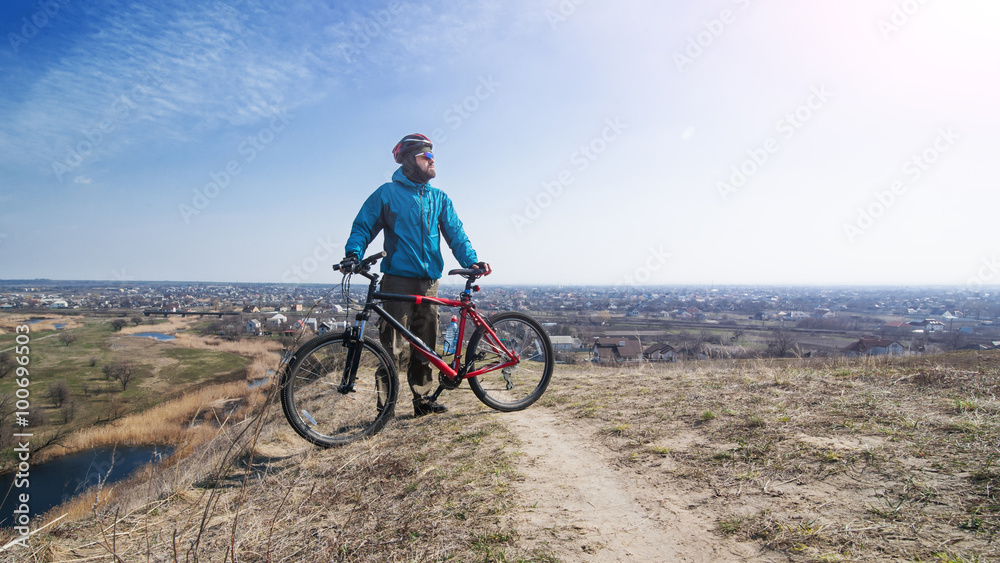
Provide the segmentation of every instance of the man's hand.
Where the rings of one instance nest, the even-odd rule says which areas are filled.
[[[489,264],[485,262],[477,262],[471,266],[471,269],[480,269],[485,271],[482,275],[489,275],[492,271],[492,270]]]
[[[339,271],[345,274],[352,272],[354,268],[358,265],[358,261],[357,257],[353,255],[349,255],[342,259],[338,266]]]

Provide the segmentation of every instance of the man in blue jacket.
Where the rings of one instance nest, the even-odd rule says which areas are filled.
[[[413,134],[404,137],[392,150],[395,161],[401,165],[394,173],[391,182],[382,185],[366,200],[353,223],[351,235],[346,243],[344,265],[360,260],[369,244],[379,232],[384,232],[384,248],[386,255],[381,264],[383,275],[380,288],[382,292],[436,297],[444,265],[440,244],[442,235],[460,265],[465,268],[480,268],[490,273],[490,265],[479,261],[448,196],[428,183],[436,174],[431,142],[425,135]],[[435,390],[432,366],[422,355],[410,352],[408,343],[385,323],[381,323],[380,340],[402,371],[405,365],[413,399],[415,416],[445,412],[447,407],[426,398]],[[432,348],[437,342],[439,328],[437,306],[428,304],[413,304],[393,301],[383,304],[386,311]]]

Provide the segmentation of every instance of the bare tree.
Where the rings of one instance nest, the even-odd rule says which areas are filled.
[[[131,322],[136,326],[140,325],[143,321],[143,318],[138,316],[134,316],[131,318]]]
[[[99,423],[105,423],[112,422],[128,414],[127,411],[127,404],[117,396],[111,398],[105,410],[104,416],[99,416],[96,422]]]
[[[701,341],[692,331],[682,331],[677,337],[677,341],[679,348],[690,355],[696,352],[700,347]]]
[[[110,324],[115,331],[119,331],[123,329],[129,322],[124,319],[113,319]]]
[[[74,334],[69,332],[63,331],[59,337],[61,342],[68,346],[77,340],[77,336]]]
[[[50,383],[48,391],[50,399],[56,408],[60,408],[70,399],[70,392],[67,384],[65,380],[57,380],[57,381]]]
[[[731,344],[735,344],[745,335],[745,331],[742,329],[737,329],[733,331],[731,338]]]
[[[958,331],[949,331],[945,337],[946,349],[950,351],[954,351],[964,345],[966,340],[963,334]]]
[[[54,433],[43,438],[40,445],[32,449],[32,454],[35,454],[53,445],[63,445],[64,440],[70,435],[70,432],[64,428],[59,428]]]
[[[115,361],[110,364],[106,364],[103,368],[104,375],[107,380],[118,380],[122,386],[122,391],[125,391],[134,374],[134,367],[129,361]]]
[[[773,332],[771,337],[767,340],[768,351],[774,356],[779,357],[785,357],[797,349],[797,344],[791,332],[780,330]]]
[[[125,391],[130,380],[132,379],[134,372],[132,364],[128,362],[122,362],[121,367],[117,375],[117,379],[121,382],[122,386],[122,390]]]
[[[710,330],[706,329],[702,329],[699,333],[699,340],[704,343],[720,345],[723,343],[723,339],[721,335],[714,333]]]
[[[77,402],[71,399],[62,407],[61,412],[63,416],[64,424],[67,424],[75,418]]]
[[[12,371],[15,366],[12,356],[9,352],[3,351],[5,352],[0,352],[0,378],[4,377]]]
[[[13,416],[15,400],[13,393],[4,393],[0,395],[0,429],[5,428],[7,420],[12,416]]]
[[[28,427],[38,427],[43,426],[47,423],[47,419],[44,409],[33,406],[29,409],[27,418],[28,422]]]

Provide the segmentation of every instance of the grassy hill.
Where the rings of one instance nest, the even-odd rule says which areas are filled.
[[[416,419],[400,404],[396,419],[375,438],[339,449],[321,450],[309,447],[288,428],[276,403],[257,411],[258,416],[224,425],[217,437],[185,459],[149,472],[103,496],[108,499],[92,507],[93,497],[74,514],[31,537],[32,550],[18,552],[18,561],[108,560],[371,561],[599,561],[629,540],[629,529],[593,535],[586,530],[617,524],[602,521],[602,509],[578,510],[560,505],[559,494],[605,486],[585,480],[557,448],[526,448],[527,433],[548,436],[552,444],[583,439],[575,448],[604,465],[604,478],[632,496],[644,522],[663,531],[694,560],[713,560],[702,552],[707,544],[751,552],[759,561],[983,561],[1000,557],[996,539],[1000,524],[1000,353],[974,352],[910,358],[870,359],[715,361],[620,366],[560,365],[541,402],[522,413],[496,414],[478,403],[466,386],[444,395],[449,413]],[[542,457],[559,473],[555,487],[532,487]],[[697,522],[698,533],[670,536],[669,530],[685,521]],[[543,514],[556,515],[539,525]]]

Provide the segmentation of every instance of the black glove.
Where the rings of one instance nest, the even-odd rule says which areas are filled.
[[[492,271],[492,270],[489,264],[485,262],[477,262],[470,267],[473,269],[480,269],[484,271],[483,275],[489,275]]]
[[[353,272],[353,269],[359,264],[358,258],[354,255],[349,255],[342,259],[338,266],[338,268],[341,272],[345,274]]]

